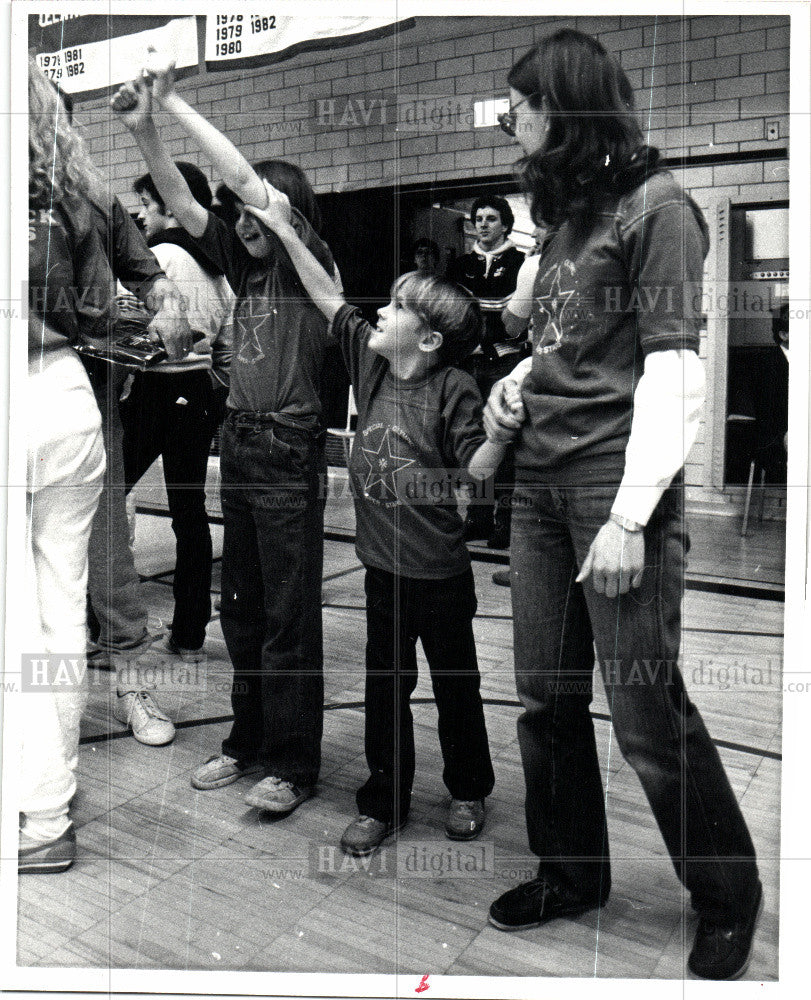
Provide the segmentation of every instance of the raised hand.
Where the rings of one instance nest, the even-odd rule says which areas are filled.
[[[263,210],[245,203],[244,208],[275,233],[280,228],[291,224],[292,214],[290,203],[287,195],[272,186],[268,181],[263,179],[263,183],[267,196],[268,204]]]
[[[150,45],[147,50],[147,58],[142,73],[142,77],[151,88],[155,100],[162,103],[175,89],[175,60],[160,52],[155,47]]]
[[[113,96],[110,102],[111,109],[120,116],[121,120],[127,129],[134,133],[150,118],[152,106],[150,90],[144,81],[140,79],[136,80],[123,84]]]

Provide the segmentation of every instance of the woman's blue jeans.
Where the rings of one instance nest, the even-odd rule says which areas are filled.
[[[228,411],[221,438],[223,539],[221,625],[234,672],[232,695],[234,723],[222,751],[245,763],[260,762],[266,773],[304,787],[314,785],[319,773],[324,688],[321,601],[325,467],[323,434],[278,424],[270,415]]]
[[[693,907],[704,916],[725,923],[749,913],[758,880],[753,844],[715,747],[698,712],[688,697],[678,666],[686,546],[681,485],[668,488],[645,530],[645,569],[640,587],[613,600],[596,592],[589,577],[582,586],[574,580],[599,529],[607,521],[617,486],[549,486],[523,483],[516,488],[511,545],[511,564],[516,686],[524,709],[517,726],[526,783],[526,813],[530,847],[540,858],[540,870],[592,901],[605,901],[610,891],[610,864],[603,789],[590,710],[595,648],[619,749],[639,777],[679,877],[690,892]]]

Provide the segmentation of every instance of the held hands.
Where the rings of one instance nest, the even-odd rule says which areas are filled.
[[[582,583],[591,574],[595,591],[612,599],[629,591],[630,587],[640,587],[644,570],[645,550],[644,535],[642,531],[629,532],[610,519],[603,525],[591,545],[575,582]]]
[[[175,83],[174,70],[175,62],[157,51],[153,46],[147,48],[147,62],[137,78],[121,86],[111,99],[110,104],[113,111],[120,115],[123,123],[131,132],[136,132],[151,115],[153,98],[162,103],[174,90]]]
[[[158,51],[155,47],[150,45],[147,50],[147,59],[142,72],[142,77],[152,90],[155,100],[162,103],[175,89],[175,60],[170,58],[165,54]]]
[[[268,181],[263,179],[268,201],[266,208],[260,209],[255,206],[245,204],[244,208],[271,230],[275,232],[291,224],[292,214],[290,203],[286,194],[272,186]]]
[[[487,439],[495,443],[508,443],[514,440],[526,416],[524,408],[519,384],[508,377],[501,380],[494,385],[483,412],[483,420]]]
[[[111,109],[119,115],[126,128],[131,132],[137,132],[151,116],[152,104],[152,96],[149,88],[143,79],[136,79],[121,86],[111,99],[110,104]]]

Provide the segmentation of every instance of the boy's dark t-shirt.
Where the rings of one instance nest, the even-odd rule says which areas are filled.
[[[454,367],[438,367],[419,380],[404,380],[393,377],[386,360],[367,347],[371,327],[352,306],[344,305],[333,320],[333,333],[340,341],[355,392],[358,410],[358,426],[352,449],[349,472],[355,500],[357,555],[365,565],[406,577],[440,580],[460,574],[470,566],[454,489],[458,483],[470,483],[466,470],[473,455],[485,438],[481,420],[482,402],[472,377]]]
[[[307,428],[319,428],[321,421],[321,376],[328,339],[328,325],[321,312],[310,300],[282,244],[272,232],[267,235],[274,249],[271,258],[259,261],[250,255],[232,227],[210,212],[206,230],[197,242],[199,247],[226,278],[237,297],[234,315],[234,344],[230,375],[229,407],[236,410],[274,414],[280,423]],[[294,210],[293,224],[303,242],[328,272],[332,273],[334,266],[330,252],[303,217]]]

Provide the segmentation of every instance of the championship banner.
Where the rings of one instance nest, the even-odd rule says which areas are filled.
[[[103,15],[39,15],[29,16],[29,47],[35,51],[38,64],[45,74],[69,94],[84,97],[96,96],[132,79],[139,73],[145,61],[149,44],[175,56],[179,78],[198,71],[197,20],[195,16]]]
[[[205,36],[205,63],[208,70],[221,70],[266,65],[289,58],[302,51],[342,46],[381,37],[412,27],[414,23],[413,18],[358,16],[284,16],[271,13],[224,13],[206,15]]]

